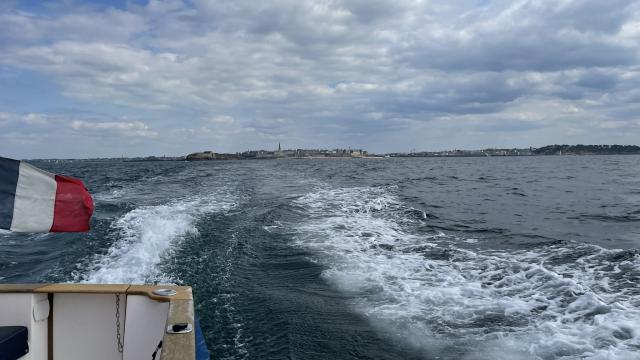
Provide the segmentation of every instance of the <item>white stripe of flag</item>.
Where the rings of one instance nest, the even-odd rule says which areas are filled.
[[[13,217],[10,230],[20,232],[38,232],[49,231],[53,223],[54,215],[54,209],[57,185],[55,175],[37,168],[25,162],[20,162],[19,175],[16,191],[14,205]]]

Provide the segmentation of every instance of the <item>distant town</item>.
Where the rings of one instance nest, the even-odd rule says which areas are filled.
[[[298,158],[378,158],[401,157],[483,157],[506,156],[529,156],[552,155],[608,155],[631,154],[640,154],[640,146],[628,145],[551,145],[539,148],[491,148],[479,150],[451,150],[430,152],[426,151],[398,153],[373,154],[361,149],[335,149],[331,150],[317,149],[293,149],[283,150],[279,143],[278,150],[254,150],[231,154],[227,153],[218,153],[211,151],[198,152],[187,155],[185,159],[189,161],[206,160],[234,160],[257,159]]]
[[[185,159],[190,161],[201,160],[236,160],[259,159],[294,158],[354,158],[377,157],[383,157],[369,154],[367,151],[360,149],[335,149],[331,150],[319,149],[282,149],[280,143],[277,150],[251,150],[233,154],[227,153],[217,153],[210,151],[198,152],[187,155]]]
[[[518,156],[601,155],[640,155],[640,146],[630,145],[550,145],[538,148],[490,148],[478,150],[462,150],[458,149],[439,151],[417,151],[374,154],[362,149],[285,149],[278,144],[277,150],[251,150],[234,153],[220,153],[212,151],[205,151],[192,153],[185,156],[157,156],[83,159],[94,161],[108,161],[117,160],[129,162],[150,161],[186,161],[227,160],[261,160],[291,158],[296,159],[340,159],[363,158],[370,159],[393,158],[442,157],[485,157]],[[43,161],[68,161],[80,159],[32,159]]]

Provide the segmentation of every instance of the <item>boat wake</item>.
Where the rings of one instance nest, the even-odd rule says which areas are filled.
[[[161,262],[181,240],[188,236],[198,236],[196,222],[207,214],[225,212],[235,207],[237,199],[227,188],[219,188],[214,193],[173,201],[163,205],[141,206],[123,215],[112,223],[112,229],[118,239],[108,250],[105,254],[96,256],[86,270],[76,276],[76,281],[92,283],[139,283],[158,282],[167,283],[175,281],[162,273],[158,266]]]
[[[592,359],[634,359],[640,350],[640,287],[640,253],[636,250],[608,250],[592,245],[569,242],[557,242],[523,250],[496,250],[482,247],[482,239],[461,239],[450,233],[417,231],[428,223],[427,216],[414,216],[419,210],[408,208],[395,195],[396,187],[363,187],[319,190],[308,194],[294,201],[308,221],[293,225],[297,234],[297,244],[313,253],[314,259],[326,267],[322,275],[328,282],[351,296],[353,307],[383,333],[405,342],[420,351],[445,359],[561,359],[569,358]]]

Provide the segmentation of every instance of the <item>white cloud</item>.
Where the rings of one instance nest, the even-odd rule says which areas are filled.
[[[76,130],[81,130],[116,131],[126,136],[144,137],[153,138],[158,136],[157,132],[151,130],[149,126],[140,121],[128,122],[91,122],[79,120],[76,120],[71,122],[70,126]]]
[[[31,129],[36,126],[42,127],[50,124],[51,122],[48,115],[39,113],[29,113],[25,114],[4,112],[0,112],[0,126],[3,126],[23,124],[27,125]]]
[[[31,125],[44,125],[49,124],[49,120],[47,119],[46,115],[33,113],[30,113],[23,117],[23,121],[28,124]]]

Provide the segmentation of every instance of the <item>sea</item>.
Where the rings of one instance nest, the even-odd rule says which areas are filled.
[[[76,283],[166,283],[190,285],[194,290],[196,310],[213,359],[640,359],[640,156],[623,156],[566,156],[447,158],[323,159],[286,159],[257,161],[149,162],[33,162],[46,170],[82,178],[91,192],[96,206],[91,232],[75,234],[18,234],[0,231],[0,283],[72,282]]]

